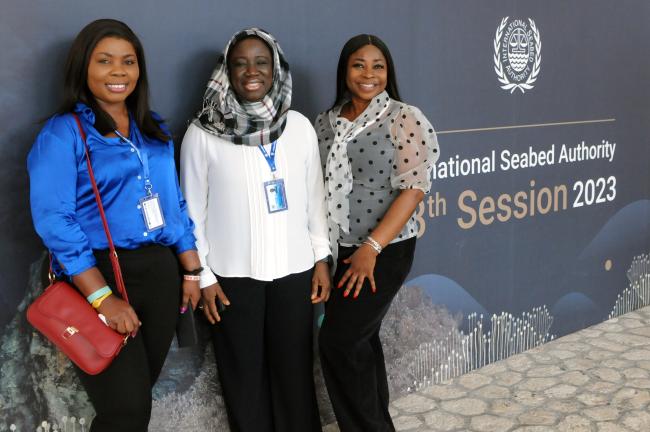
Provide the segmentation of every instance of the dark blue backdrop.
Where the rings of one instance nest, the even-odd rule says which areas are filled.
[[[341,45],[356,33],[376,33],[389,44],[395,60],[399,85],[405,101],[420,107],[440,133],[441,161],[480,157],[505,150],[515,153],[546,150],[555,144],[557,160],[562,145],[617,143],[613,161],[602,159],[457,177],[435,180],[433,191],[446,200],[446,214],[422,215],[423,233],[407,286],[418,287],[440,308],[426,313],[400,314],[399,321],[414,316],[432,317],[442,309],[452,314],[509,312],[515,314],[545,305],[554,319],[550,332],[559,335],[605,319],[628,282],[626,273],[634,256],[650,252],[650,121],[650,4],[645,0],[546,0],[445,1],[441,0],[272,1],[164,0],[93,2],[79,0],[45,1],[5,0],[0,17],[2,52],[0,107],[0,257],[0,319],[2,386],[0,397],[1,419],[23,418],[25,424],[65,412],[91,413],[67,363],[54,363],[54,356],[31,332],[17,306],[36,283],[29,283],[31,264],[41,260],[43,248],[31,226],[25,158],[43,120],[55,109],[61,93],[62,66],[72,39],[85,24],[97,18],[111,17],[126,21],[142,39],[147,55],[154,108],[166,117],[179,144],[191,114],[198,108],[205,84],[220,50],[233,32],[252,25],[265,28],[277,37],[289,59],[294,79],[293,108],[313,118],[333,102],[336,64]],[[462,229],[457,218],[468,219],[457,203],[460,195],[472,190],[479,198],[528,191],[531,179],[539,188],[565,185],[568,191],[568,209]],[[541,45],[538,80],[525,92],[503,90],[495,72],[495,32],[504,18],[535,21]],[[223,425],[223,408],[215,418],[213,389],[207,385],[215,371],[211,359],[199,374],[203,350],[190,361],[175,351],[156,395],[194,391],[182,403],[170,396],[156,405],[159,414],[179,412],[191,419],[214,418]],[[576,181],[587,182],[616,178],[616,195],[611,201],[574,208]],[[421,321],[409,335],[397,337],[387,359],[410,359],[408,351],[434,338],[437,324]],[[397,371],[391,389],[420,378]],[[56,383],[56,395],[46,383]],[[502,128],[534,124],[538,127]]]
[[[379,35],[391,48],[397,67],[398,81],[405,101],[420,107],[440,133],[441,159],[479,157],[494,151],[526,152],[530,145],[535,151],[581,143],[598,144],[604,139],[617,144],[614,160],[596,160],[444,179],[434,182],[434,190],[446,199],[447,215],[423,219],[426,225],[409,283],[418,285],[453,312],[517,313],[546,304],[555,318],[552,333],[561,334],[606,318],[620,292],[629,285],[625,273],[635,255],[650,251],[650,132],[650,4],[645,0],[629,0],[615,4],[606,0],[511,0],[446,2],[442,0],[272,1],[115,1],[108,3],[66,0],[57,2],[5,0],[0,18],[0,39],[3,43],[0,104],[0,187],[3,204],[0,208],[0,272],[3,276],[0,298],[0,327],[11,321],[27,287],[30,264],[39,258],[43,248],[33,231],[29,213],[25,157],[39,128],[38,121],[54,110],[61,93],[62,65],[72,37],[89,21],[106,16],[124,20],[138,33],[146,49],[154,108],[167,118],[179,143],[187,122],[200,103],[203,88],[220,50],[233,32],[248,26],[261,26],[276,35],[289,59],[294,79],[294,108],[312,118],[332,103],[335,87],[335,69],[340,47],[350,37],[363,31]],[[568,210],[461,229],[456,218],[465,217],[456,204],[459,195],[470,188],[480,197],[528,190],[531,178],[540,187],[564,184],[569,189]],[[511,93],[501,89],[493,66],[495,32],[504,17],[535,20],[541,39],[541,68],[533,89]],[[604,203],[572,209],[575,181],[616,177],[616,198]],[[455,130],[604,119],[608,122],[449,133]]]
[[[412,276],[430,273],[445,275],[455,280],[490,312],[522,310],[545,303],[550,306],[570,291],[589,291],[589,297],[600,306],[597,319],[603,318],[616,295],[626,284],[624,274],[632,255],[649,250],[648,219],[635,216],[637,230],[628,238],[614,238],[613,270],[595,280],[575,281],[576,273],[588,276],[603,272],[576,259],[609,219],[628,204],[649,198],[648,145],[649,92],[649,4],[641,0],[614,6],[608,1],[506,1],[453,3],[429,0],[329,2],[275,1],[218,2],[194,0],[179,4],[170,1],[114,2],[107,4],[80,1],[50,2],[5,2],[0,20],[0,36],[6,49],[0,76],[5,87],[0,98],[0,156],[4,162],[0,175],[4,204],[0,209],[1,272],[4,276],[0,300],[0,324],[7,323],[26,289],[27,266],[38,257],[42,248],[32,230],[28,208],[25,156],[39,127],[37,121],[52,112],[60,95],[62,62],[73,36],[91,19],[110,16],[126,21],[140,35],[147,51],[154,107],[169,120],[178,142],[198,103],[217,54],[233,31],[256,24],[272,32],[282,43],[292,66],[295,81],[294,108],[312,118],[332,102],[336,61],[340,47],[348,37],[361,32],[378,33],[389,45],[395,58],[401,91],[408,102],[420,107],[439,131],[510,125],[615,118],[613,123],[447,134],[440,134],[442,157],[475,157],[496,150],[525,151],[529,145],[539,150],[555,144],[599,143],[603,138],[618,144],[613,163],[598,161],[450,179],[437,182],[435,187],[447,200],[448,216],[428,221]],[[479,195],[508,193],[527,188],[530,178],[547,185],[612,175],[617,176],[617,195],[614,202],[463,231],[456,225],[458,193],[471,188]],[[497,26],[505,16],[535,20],[542,42],[540,73],[533,89],[524,93],[502,91],[493,68],[493,40]]]

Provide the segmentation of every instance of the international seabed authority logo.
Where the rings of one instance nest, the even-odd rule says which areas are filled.
[[[504,17],[497,29],[494,41],[494,68],[502,89],[509,90],[511,94],[518,89],[523,93],[533,88],[540,71],[541,59],[541,41],[539,31],[532,19],[528,18],[528,22],[521,19],[515,19],[509,22],[509,17]]]

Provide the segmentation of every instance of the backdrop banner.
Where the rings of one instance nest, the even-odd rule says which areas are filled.
[[[170,0],[136,2],[116,0],[108,4],[70,0],[55,2],[8,0],[0,16],[0,37],[5,47],[0,77],[5,86],[0,94],[0,183],[4,204],[0,209],[0,267],[3,277],[0,298],[0,430],[15,424],[20,431],[32,430],[43,421],[68,427],[91,422],[93,411],[67,360],[25,322],[25,308],[42,289],[40,271],[45,249],[34,233],[30,217],[26,156],[42,123],[56,108],[62,93],[62,67],[72,39],[88,21],[108,17],[123,20],[141,37],[147,55],[153,107],[169,121],[178,150],[188,122],[200,106],[205,83],[222,48],[233,33],[247,26],[260,26],[278,37],[294,74],[293,107],[312,119],[334,102],[337,57],[346,40],[359,33],[376,34],[387,43],[394,57],[399,88],[405,101],[420,108],[438,131],[441,155],[434,169],[433,189],[418,208],[419,237],[414,265],[383,326],[382,333],[393,398],[441,381],[650,303],[650,5],[646,0],[628,0],[621,4],[603,0],[507,0],[450,2],[441,0],[265,1],[188,0],[181,4]],[[226,430],[225,410],[204,322],[201,345],[191,349],[173,347],[156,388],[151,430]],[[334,421],[317,364],[315,370],[324,425]]]

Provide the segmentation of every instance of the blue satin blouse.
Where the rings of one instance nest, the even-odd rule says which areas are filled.
[[[74,110],[79,116],[87,136],[93,170],[116,248],[133,249],[154,243],[172,247],[177,254],[195,248],[194,226],[188,215],[185,201],[180,190],[174,160],[173,141],[164,142],[142,135],[135,122],[131,119],[129,140],[139,149],[147,152],[153,193],[158,193],[166,226],[148,233],[139,203],[146,194],[144,186],[144,170],[137,151],[120,138],[106,138],[94,128],[95,116],[92,110],[80,102]],[[72,114],[53,116],[41,130],[28,156],[27,164],[30,178],[30,203],[35,229],[65,274],[74,276],[96,265],[92,249],[108,249],[108,244],[88,174],[82,138]],[[154,114],[156,121],[161,118]]]

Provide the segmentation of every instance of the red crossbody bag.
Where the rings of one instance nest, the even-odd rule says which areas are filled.
[[[77,289],[66,281],[54,280],[50,266],[50,284],[45,290],[27,309],[27,319],[33,326],[55,345],[82,370],[91,375],[99,374],[108,367],[126,343],[129,336],[120,334],[102,322],[97,312]],[[88,171],[110,250],[109,255],[113,270],[118,291],[124,301],[128,302],[128,299],[117,254],[112,239],[92,168],[85,134],[78,116],[74,114],[83,141]]]

